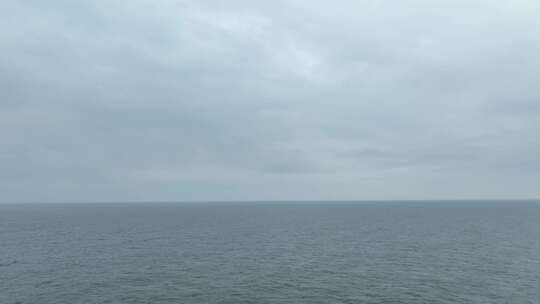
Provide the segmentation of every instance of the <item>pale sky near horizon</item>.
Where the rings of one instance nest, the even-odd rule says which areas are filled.
[[[477,0],[262,1],[88,0],[75,1],[6,0],[0,1],[0,202],[260,200],[539,198],[540,190],[540,0],[493,1]]]

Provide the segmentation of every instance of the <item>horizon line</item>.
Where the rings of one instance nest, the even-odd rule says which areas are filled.
[[[0,205],[29,204],[206,204],[248,203],[373,203],[396,202],[507,202],[511,201],[524,202],[536,201],[540,202],[540,198],[460,198],[458,199],[345,199],[341,200],[337,199],[319,200],[310,199],[302,200],[297,199],[289,200],[280,199],[276,200],[158,200],[154,201],[150,200],[139,200],[125,201],[121,200],[109,201],[15,201],[11,202],[7,201],[4,202],[0,201]]]

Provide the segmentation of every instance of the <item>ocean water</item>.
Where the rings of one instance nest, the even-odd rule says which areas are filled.
[[[79,303],[410,303],[540,303],[540,202],[510,202],[327,202],[313,203],[93,204],[50,204],[0,205],[0,303],[72,304]]]

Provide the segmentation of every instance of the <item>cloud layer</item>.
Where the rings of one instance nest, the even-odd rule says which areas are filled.
[[[0,2],[0,202],[37,201],[88,201],[362,199],[540,198],[540,20],[540,2],[521,0],[509,2],[447,0],[365,1],[176,1],[172,0],[150,1],[65,1],[9,0]]]

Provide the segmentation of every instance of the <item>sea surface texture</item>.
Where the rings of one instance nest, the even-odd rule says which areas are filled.
[[[341,202],[300,203],[104,204],[16,204],[0,205],[0,303],[70,304],[113,303],[475,303],[540,303],[540,202],[510,202]]]

